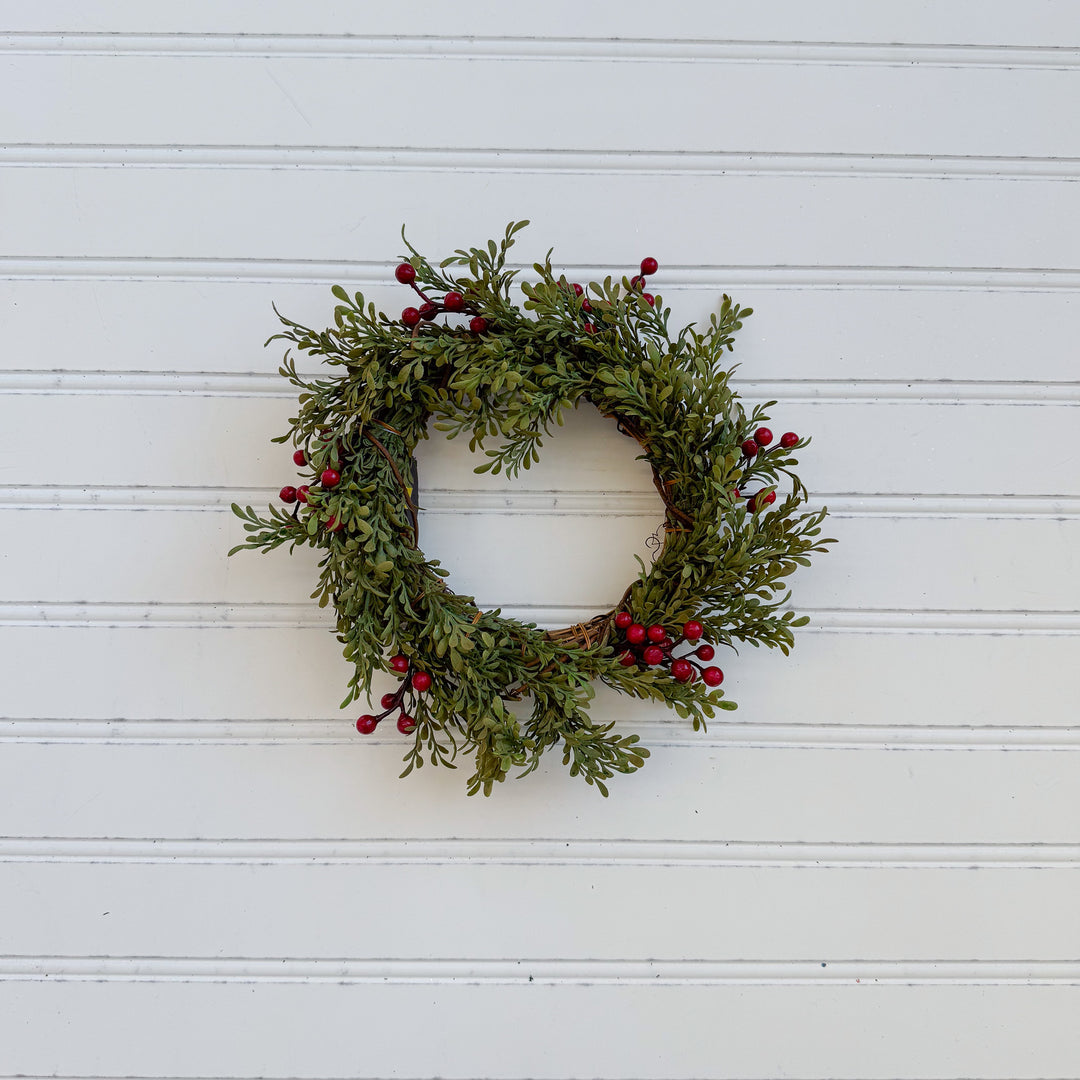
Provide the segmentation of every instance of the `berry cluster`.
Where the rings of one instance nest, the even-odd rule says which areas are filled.
[[[329,461],[321,471],[316,471],[309,482],[299,486],[285,485],[279,492],[280,500],[288,505],[296,504],[294,519],[301,505],[312,505],[323,492],[328,492],[340,485],[342,478],[341,470],[346,456],[346,448],[344,442],[338,441],[332,447],[324,445],[323,450],[329,450]],[[294,464],[301,469],[309,466],[308,454],[302,447],[293,453]],[[333,515],[326,522],[327,529],[332,532],[339,532],[345,524]],[[327,429],[320,435],[324,443],[328,444],[332,437]]]
[[[631,290],[640,294],[642,299],[650,306],[655,305],[655,296],[643,291],[646,284],[646,276],[656,273],[658,269],[658,263],[656,259],[651,257],[645,257],[640,264],[640,274],[633,277],[630,281]],[[583,326],[584,331],[589,334],[594,334],[598,332],[598,327],[592,314],[593,308],[588,298],[583,296],[583,287],[578,283],[570,283],[566,286],[574,292],[575,296],[581,298],[581,311],[588,317]]]
[[[400,710],[396,725],[399,732],[407,735],[416,728],[416,720],[405,707],[404,700],[410,691],[419,694],[426,692],[432,685],[431,675],[424,671],[414,670],[412,663],[404,656],[399,654],[392,657],[389,662],[392,669],[403,674],[403,679],[397,690],[383,695],[380,703],[383,711],[377,715],[365,714],[359,717],[356,723],[356,730],[362,734],[370,734],[374,732],[381,721],[394,712]]]
[[[402,310],[401,321],[408,329],[414,329],[423,321],[431,321],[442,313],[465,314],[473,314],[468,327],[474,334],[483,334],[487,329],[487,320],[479,313],[475,306],[468,302],[461,292],[449,291],[440,299],[432,300],[416,283],[416,269],[410,262],[402,262],[395,268],[395,277],[398,282],[410,286],[417,294],[422,302],[419,308],[410,306]]]
[[[752,437],[745,440],[740,447],[746,468],[758,461],[762,461],[770,451],[767,449],[773,440],[773,432],[765,426],[757,428]],[[776,498],[775,490],[761,489],[748,497],[747,508],[752,514],[774,503]],[[795,432],[786,432],[781,437],[774,451],[778,448],[789,450],[797,446],[801,439]],[[737,489],[732,493],[736,499],[746,497]]]
[[[660,624],[645,625],[634,621],[630,612],[620,611],[614,616],[614,625],[622,634],[615,647],[619,654],[619,663],[627,667],[667,667],[675,681],[692,684],[699,678],[708,687],[717,687],[723,682],[724,674],[718,666],[703,666],[715,657],[714,647],[706,643],[697,645],[704,632],[702,624],[695,619],[684,623],[679,638],[673,638],[667,629]],[[678,657],[673,655],[675,649],[685,644],[695,647],[690,652]]]

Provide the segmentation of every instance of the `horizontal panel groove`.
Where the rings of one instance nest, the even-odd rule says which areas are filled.
[[[1013,843],[1003,844],[778,842],[604,839],[419,838],[350,840],[327,838],[295,839],[196,838],[188,839],[125,838],[0,837],[0,863],[40,863],[284,865],[298,863],[306,865],[440,865],[449,864],[571,866],[703,866],[764,868],[909,869],[1080,869],[1080,844]]]
[[[1024,380],[1009,381],[884,379],[862,380],[840,379],[832,380],[787,378],[759,380],[732,379],[732,385],[743,397],[756,399],[769,398],[789,403],[914,402],[929,404],[1080,405],[1080,382]],[[0,393],[44,395],[231,397],[296,399],[297,389],[276,373],[167,372],[143,371],[40,371],[12,369],[0,372]],[[326,376],[326,368],[311,377]]]
[[[257,627],[333,627],[331,615],[310,605],[265,603],[203,604],[162,603],[136,604],[97,602],[69,603],[39,602],[12,602],[0,604],[0,626],[23,625],[62,627],[100,626],[105,627],[204,627],[234,628]],[[1080,635],[1080,611],[821,609],[798,609],[812,621],[798,632],[904,633]],[[569,625],[597,613],[593,607],[527,605],[507,603],[498,605],[504,616],[548,627]]]
[[[720,151],[681,151],[487,147],[455,148],[233,145],[77,144],[13,143],[0,147],[0,165],[19,167],[254,169],[307,169],[322,170],[592,174],[625,173],[638,175],[709,174],[889,177],[921,179],[1056,180],[1074,181],[1080,177],[1080,159],[1069,157],[905,154],[862,154],[846,152]]]
[[[39,956],[0,956],[0,982],[43,981],[238,983],[519,984],[561,985],[630,984],[665,985],[703,984],[772,985],[812,985],[845,983],[929,985],[1080,985],[1080,962],[1073,960],[841,960],[837,961],[803,960],[768,961],[748,960],[607,960],[571,959],[549,960],[402,959],[210,958]]]
[[[1080,66],[1080,49],[1060,46],[877,43],[773,40],[738,40],[564,37],[381,35],[172,33],[164,34],[75,32],[67,33],[10,32],[0,37],[0,52],[16,54],[193,56],[204,55],[236,59],[248,57],[314,57],[373,58],[526,60],[709,63],[770,63],[794,65],[980,67],[1071,69]]]
[[[276,501],[277,488],[58,486],[12,485],[0,487],[0,510],[29,510],[122,511],[134,509],[162,512],[203,512],[228,513],[233,502],[245,505]],[[807,504],[812,510],[826,505],[832,518],[906,518],[1067,519],[1080,516],[1080,496],[993,496],[962,494],[932,495],[913,493],[893,495],[850,493],[814,493]],[[421,510],[429,514],[505,514],[597,516],[652,516],[658,508],[657,498],[652,492],[609,490],[509,490],[493,492],[468,489],[429,489],[420,488]]]
[[[880,290],[1068,292],[1080,291],[1080,268],[1015,267],[822,265],[734,265],[707,267],[666,267],[662,289],[695,289],[716,292],[754,286],[775,288]],[[0,280],[28,280],[193,281],[247,283],[333,284],[346,283],[350,288],[384,286],[391,275],[391,264],[340,260],[288,259],[91,256],[0,256]],[[628,270],[622,265],[564,265],[565,272],[572,277],[590,280],[621,276]]]
[[[1055,726],[961,726],[750,723],[721,717],[710,722],[707,732],[696,732],[682,720],[634,722],[627,724],[648,746],[795,749],[993,751],[1080,751],[1080,728]],[[167,720],[85,720],[65,718],[0,719],[0,743],[147,745],[202,745],[225,744],[271,745],[298,743],[309,745],[349,745],[358,742],[351,719]],[[363,745],[405,746],[403,739],[392,729],[364,738]]]

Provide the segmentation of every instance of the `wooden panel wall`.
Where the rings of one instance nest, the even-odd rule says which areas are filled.
[[[540,1077],[1062,1078],[1080,1076],[1080,466],[1080,110],[1080,19],[1071,3],[731,3],[365,4],[54,2],[6,6],[0,35],[0,300],[6,346],[0,368],[0,1076],[223,1078]],[[750,650],[724,665],[739,710],[697,735],[667,712],[600,693],[593,710],[644,736],[654,757],[605,801],[553,765],[483,801],[465,799],[462,774],[429,769],[398,782],[399,737],[358,738],[337,706],[348,674],[324,614],[311,606],[312,558],[223,558],[241,534],[229,502],[264,502],[294,475],[287,451],[268,442],[289,416],[289,388],[279,385],[272,306],[322,326],[338,281],[395,311],[400,225],[431,256],[483,240],[522,216],[534,221],[516,250],[527,265],[550,248],[574,279],[621,272],[651,254],[662,264],[654,283],[682,320],[706,319],[725,291],[756,310],[737,343],[745,398],[777,400],[773,428],[814,435],[802,470],[840,545],[795,579],[795,605],[812,616],[790,659]],[[520,483],[475,477],[465,448],[432,440],[421,451],[424,544],[480,602],[556,625],[615,601],[660,514],[647,473],[602,419],[580,412]]]

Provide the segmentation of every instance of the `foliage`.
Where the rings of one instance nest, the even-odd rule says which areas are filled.
[[[370,694],[373,671],[390,669],[391,653],[407,657],[406,684],[415,671],[431,674],[431,689],[411,696],[414,726],[402,776],[425,763],[451,765],[462,750],[476,755],[467,791],[488,793],[513,770],[530,773],[548,749],[561,746],[564,764],[606,795],[606,779],[640,768],[648,754],[636,737],[592,721],[587,713],[594,680],[635,697],[667,702],[697,729],[719,709],[735,708],[720,689],[676,681],[664,667],[622,663],[610,612],[597,617],[583,633],[557,635],[480,608],[444,585],[445,571],[418,548],[413,451],[431,425],[451,437],[465,434],[488,458],[478,469],[514,476],[537,460],[544,439],[578,403],[589,402],[639,443],[667,508],[665,541],[658,557],[629,587],[620,606],[641,623],[675,627],[696,618],[716,646],[746,642],[789,650],[795,628],[807,622],[785,609],[787,577],[831,541],[819,538],[825,511],[805,512],[806,490],[792,470],[807,439],[748,458],[739,447],[766,420],[771,401],[747,413],[730,384],[724,356],[749,312],[725,297],[706,328],[669,331],[669,311],[626,278],[592,283],[581,294],[544,259],[519,306],[510,297],[515,276],[505,259],[523,222],[510,225],[500,243],[459,251],[435,267],[408,244],[417,293],[432,303],[438,319],[424,319],[411,329],[337,286],[333,326],[317,332],[278,314],[285,329],[273,337],[331,366],[323,378],[302,378],[289,350],[279,371],[298,389],[299,409],[281,438],[304,450],[313,475],[307,502],[261,514],[234,506],[249,534],[241,549],[307,544],[323,553],[314,599],[337,610],[337,635],[354,670],[342,707]],[[749,509],[747,485],[766,494],[786,479],[789,490],[769,508]],[[460,292],[465,321],[444,311],[443,296]],[[325,488],[318,480],[326,467],[341,472],[340,484]],[[486,321],[479,333],[470,328],[470,316]],[[511,703],[528,700],[528,714]]]

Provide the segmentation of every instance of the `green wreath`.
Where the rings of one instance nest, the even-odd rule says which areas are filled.
[[[420,299],[394,320],[335,285],[334,326],[315,332],[277,313],[286,330],[275,335],[338,369],[322,378],[302,378],[287,350],[280,373],[299,389],[299,411],[277,442],[291,441],[307,482],[281,489],[285,509],[272,506],[266,515],[232,505],[250,536],[231,551],[310,545],[323,553],[314,599],[337,610],[337,636],[355,669],[342,708],[369,693],[376,669],[401,676],[397,690],[383,696],[381,712],[362,715],[356,727],[366,733],[391,716],[409,740],[402,777],[424,763],[451,765],[458,751],[475,751],[476,767],[466,789],[487,794],[513,770],[532,773],[546,750],[561,744],[564,764],[606,795],[605,779],[640,768],[648,754],[636,737],[592,721],[587,711],[595,680],[623,693],[667,703],[698,730],[717,710],[737,707],[724,697],[714,651],[738,641],[790,650],[794,628],[808,622],[786,609],[786,577],[831,541],[819,537],[826,511],[805,512],[806,490],[793,471],[793,452],[809,442],[790,432],[775,441],[764,424],[771,401],[746,414],[721,362],[749,311],[725,297],[707,329],[668,334],[669,309],[644,289],[657,261],[645,258],[637,277],[582,286],[554,274],[549,257],[535,267],[537,282],[521,284],[524,312],[509,297],[514,272],[504,262],[521,222],[509,225],[500,244],[457,252],[436,268],[413,248],[395,273]],[[418,546],[414,449],[431,422],[451,438],[467,431],[474,450],[490,437],[502,440],[477,470],[514,475],[537,460],[543,437],[582,401],[594,406],[640,446],[666,509],[664,541],[651,567],[644,566],[615,609],[563,630],[549,631],[487,611],[446,587],[446,572]]]

